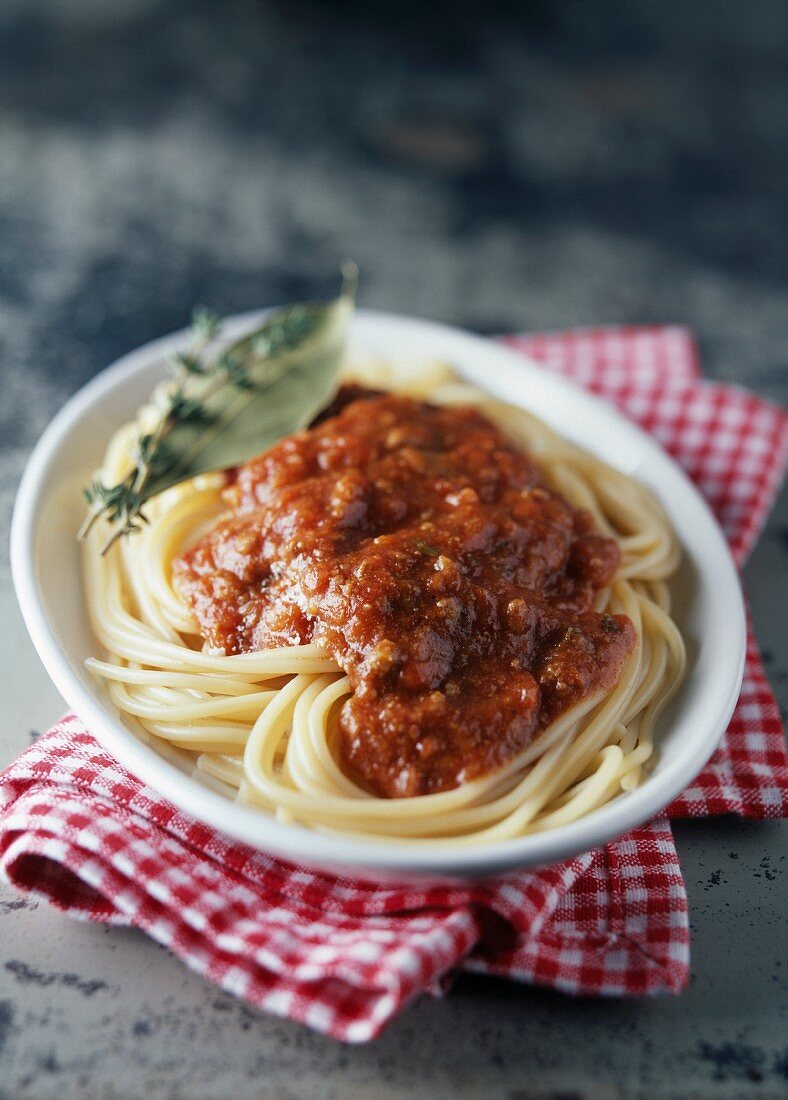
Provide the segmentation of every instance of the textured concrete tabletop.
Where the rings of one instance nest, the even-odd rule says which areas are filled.
[[[788,396],[788,208],[784,170],[788,115],[788,27],[783,3],[452,4],[447,11],[416,1],[387,5],[385,17],[363,3],[123,0],[5,0],[0,9],[0,499],[4,526],[26,456],[49,418],[75,389],[122,352],[184,323],[193,302],[238,311],[323,291],[343,256],[355,256],[364,273],[362,304],[456,322],[483,332],[615,322],[684,322],[696,328],[706,371],[780,400]],[[491,981],[463,978],[445,1000],[419,1002],[372,1046],[347,1049],[294,1025],[251,1012],[195,976],[139,933],[82,926],[5,891],[0,895],[0,1096],[77,1098],[414,1098],[777,1097],[788,1095],[786,824],[715,820],[675,827],[691,905],[693,978],[684,996],[636,1002],[579,1000]],[[62,708],[23,630],[12,594],[4,538],[0,571],[0,664],[4,680],[0,764],[8,762]],[[785,703],[788,513],[784,497],[745,573],[773,684]]]

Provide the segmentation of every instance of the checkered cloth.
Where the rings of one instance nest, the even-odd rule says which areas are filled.
[[[439,993],[461,968],[546,985],[572,993],[618,995],[681,991],[688,978],[689,948],[687,900],[669,824],[664,817],[602,848],[541,871],[519,873],[499,882],[448,887],[377,886],[320,875],[271,859],[185,816],[120,767],[74,716],[65,717],[0,776],[0,873],[17,889],[37,895],[77,918],[140,927],[208,979],[265,1011],[292,1018],[344,1041],[367,1041],[421,992]],[[736,388],[703,382],[692,337],[682,328],[615,329],[511,339],[510,344],[612,400],[657,437],[694,478],[717,513],[739,564],[751,549],[780,482],[788,449],[788,421],[780,410]],[[720,750],[668,812],[693,817],[726,812],[761,818],[788,813],[788,769],[778,713],[751,632],[742,697]]]

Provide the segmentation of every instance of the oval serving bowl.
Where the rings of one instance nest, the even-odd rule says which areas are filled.
[[[703,498],[658,444],[606,403],[499,344],[447,326],[397,315],[360,311],[352,323],[351,338],[385,358],[414,357],[446,360],[465,378],[494,395],[532,411],[573,442],[646,485],[662,503],[682,544],[682,567],[673,582],[675,617],[688,647],[688,670],[682,685],[655,729],[656,763],[642,785],[578,820],[553,830],[489,845],[444,851],[317,833],[233,802],[166,759],[125,725],[103,686],[85,671],[84,659],[101,651],[90,630],[83,595],[78,546],[74,537],[84,511],[80,489],[100,463],[109,435],[133,415],[163,375],[164,356],[187,345],[186,331],[153,342],[123,357],[85,386],[63,408],[43,434],[28,463],[17,496],[12,525],[11,550],[14,582],[25,621],[42,661],[59,691],[101,742],[124,766],[186,813],[262,851],[315,869],[379,881],[407,878],[438,881],[490,877],[567,858],[619,836],[657,814],[693,779],[716,747],[735,706],[741,684],[745,650],[745,619],[738,577],[722,533]],[[262,313],[240,315],[225,323],[223,334],[233,338],[259,323]]]

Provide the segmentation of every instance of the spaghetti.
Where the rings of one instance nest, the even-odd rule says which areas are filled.
[[[613,688],[593,692],[563,712],[502,766],[447,790],[396,798],[379,797],[356,782],[340,764],[338,712],[353,691],[348,678],[320,644],[301,644],[228,655],[207,649],[194,616],[173,586],[172,562],[211,529],[225,510],[222,492],[228,481],[223,473],[204,475],[165,491],[145,506],[150,524],[135,537],[122,540],[104,557],[100,556],[101,533],[92,531],[85,552],[86,589],[94,632],[107,652],[107,660],[89,660],[90,670],[105,679],[116,706],[137,731],[227,795],[313,829],[435,847],[489,843],[559,826],[579,818],[641,782],[653,750],[653,725],[682,677],[685,659],[682,639],[671,617],[667,581],[678,565],[678,545],[658,504],[638,483],[567,443],[534,416],[491,399],[453,378],[442,364],[411,374],[382,364],[364,364],[353,369],[358,380],[440,405],[474,404],[535,460],[550,486],[574,507],[589,512],[599,533],[617,539],[621,563],[611,583],[596,595],[595,611],[630,619],[637,639]],[[101,475],[110,483],[124,473],[137,428],[130,424],[111,439]]]

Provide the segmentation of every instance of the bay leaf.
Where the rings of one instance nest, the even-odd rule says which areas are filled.
[[[140,427],[133,467],[124,481],[109,486],[97,481],[84,492],[90,509],[81,537],[102,514],[114,530],[105,550],[117,538],[139,526],[145,502],[163,490],[196,475],[241,464],[289,434],[307,425],[329,402],[337,389],[350,318],[354,309],[355,275],[352,268],[339,297],[328,303],[312,302],[293,305],[271,312],[260,327],[228,347],[212,352],[211,361],[191,360],[188,355],[177,356],[176,377],[155,389],[150,402],[137,416]]]

